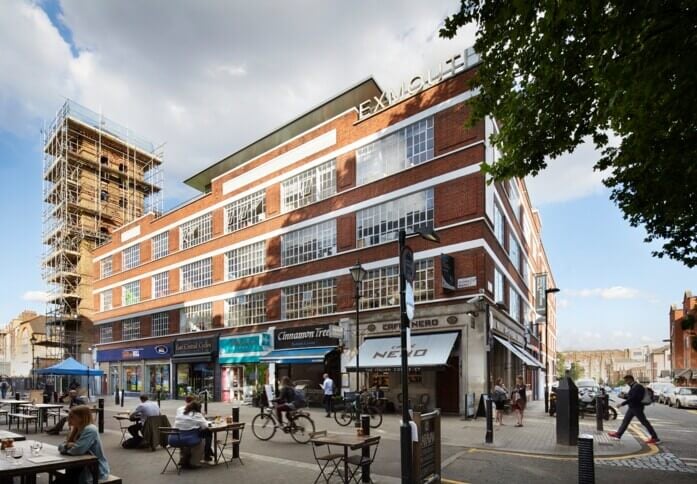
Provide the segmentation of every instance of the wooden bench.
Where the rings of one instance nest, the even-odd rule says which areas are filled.
[[[29,434],[29,423],[33,421],[35,426],[35,432],[38,432],[38,415],[34,414],[14,413],[8,413],[9,421],[8,429],[11,429],[12,425],[12,420],[15,419],[17,420],[17,429],[20,430],[20,426],[23,421],[25,425],[25,432]]]

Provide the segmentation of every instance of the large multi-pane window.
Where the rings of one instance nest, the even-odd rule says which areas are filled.
[[[265,242],[262,241],[234,249],[225,254],[227,265],[227,279],[234,279],[258,273],[263,272],[265,268]]]
[[[105,343],[112,342],[113,340],[113,332],[112,325],[106,325],[100,327],[100,343]]]
[[[282,182],[281,189],[282,211],[285,212],[293,210],[327,198],[336,193],[336,164],[335,160],[331,160],[311,169],[305,171]]]
[[[261,190],[244,197],[229,204],[225,208],[226,230],[227,233],[235,231],[262,221],[265,219],[265,190]]]
[[[180,225],[180,243],[181,249],[186,249],[203,243],[211,239],[212,235],[212,215],[210,212]]]
[[[520,322],[520,297],[516,291],[511,287],[509,291],[509,313],[512,318],[516,321]]]
[[[168,255],[169,243],[168,230],[152,237],[151,241],[152,247],[152,259],[155,260],[159,259]]]
[[[266,296],[264,292],[245,295],[239,295],[225,300],[225,325],[229,327],[242,326],[262,323],[266,321]]]
[[[100,307],[101,311],[106,311],[113,308],[112,289],[100,292]]]
[[[336,280],[333,278],[330,279],[320,280],[288,287],[282,290],[282,319],[292,319],[316,316],[326,314],[330,314],[336,311]]]
[[[336,253],[336,220],[333,219],[328,221],[288,233],[281,237],[281,243],[282,265],[287,266],[330,256]]]
[[[505,245],[505,220],[499,205],[495,203],[494,206],[494,230],[495,236],[498,241],[502,247]]]
[[[211,329],[213,320],[212,303],[208,302],[191,306],[181,309],[180,314],[180,332],[196,332]]]
[[[139,265],[140,261],[140,244],[136,244],[123,250],[122,253],[122,270],[130,269]]]
[[[140,281],[135,281],[130,283],[122,285],[122,306],[132,305],[140,302]]]
[[[109,276],[112,274],[113,266],[113,261],[112,256],[110,256],[105,258],[100,261],[100,269],[101,277],[104,278]]]
[[[208,286],[212,284],[212,259],[211,257],[187,264],[181,267],[181,290],[186,291]]]
[[[509,237],[509,256],[513,264],[517,270],[521,271],[521,258],[520,247],[515,237],[511,233]]]
[[[152,315],[152,325],[151,330],[152,336],[163,336],[169,334],[169,314],[166,312],[160,312]]]
[[[395,265],[367,271],[362,283],[361,309],[366,309],[399,305],[399,266]],[[433,259],[426,259],[415,262],[415,275],[413,285],[415,302],[425,301],[434,299],[434,280]]]
[[[433,158],[434,146],[434,131],[433,117],[428,117],[363,147],[359,148],[356,152],[357,174],[357,184],[362,184],[374,181],[427,161]]]
[[[152,276],[152,298],[159,298],[168,295],[169,291],[169,271],[164,271],[166,272],[159,273]]]
[[[403,228],[408,232],[422,228],[433,227],[434,209],[433,190],[429,189],[378,205],[361,210],[356,214],[357,234],[357,247],[369,246],[398,239],[398,231]]]
[[[521,208],[521,198],[517,183],[515,179],[510,179],[508,183],[509,189],[509,198],[514,215],[516,219],[520,220]]]
[[[502,273],[498,269],[494,269],[494,298],[496,303],[503,302],[504,300],[504,278]]]
[[[123,321],[122,332],[122,340],[128,340],[139,339],[141,334],[140,327],[140,319],[129,319]]]

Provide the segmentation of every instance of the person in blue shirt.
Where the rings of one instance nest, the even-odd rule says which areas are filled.
[[[99,477],[101,481],[109,476],[110,471],[108,463],[102,447],[97,427],[92,422],[92,414],[88,406],[74,406],[69,412],[68,419],[71,431],[66,441],[59,445],[58,449],[61,454],[74,455],[82,455],[91,454],[98,458]],[[68,469],[66,474],[53,482],[63,484],[87,484],[92,482],[92,474],[88,467]]]
[[[322,385],[323,393],[323,402],[325,407],[326,413],[326,417],[330,417],[331,409],[331,405],[334,392],[334,382],[326,372],[323,376],[324,380]]]

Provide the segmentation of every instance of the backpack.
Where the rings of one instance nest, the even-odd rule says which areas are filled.
[[[653,402],[654,396],[654,392],[651,388],[647,387],[644,387],[644,395],[641,402],[643,406],[651,405]]]
[[[294,388],[294,397],[293,404],[296,409],[302,408],[307,406],[306,398],[305,397],[304,390],[296,388],[295,390]]]

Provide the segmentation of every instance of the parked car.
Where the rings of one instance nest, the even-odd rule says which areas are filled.
[[[578,379],[575,383],[578,388],[579,392],[589,390],[596,393],[599,392],[599,386],[597,382],[593,379]]]
[[[673,393],[674,405],[679,408],[688,407],[693,408],[697,408],[697,387],[682,387]]]
[[[653,398],[654,402],[658,400],[660,392],[666,387],[671,386],[673,385],[669,383],[659,382],[653,382],[648,385],[648,388],[652,388],[654,396]]]
[[[668,397],[675,387],[674,385],[669,383],[661,389],[658,393],[658,403],[664,404],[668,404]]]
[[[666,403],[672,408],[675,404],[675,397],[676,393],[683,387],[680,387],[674,386],[671,390],[666,393]]]

